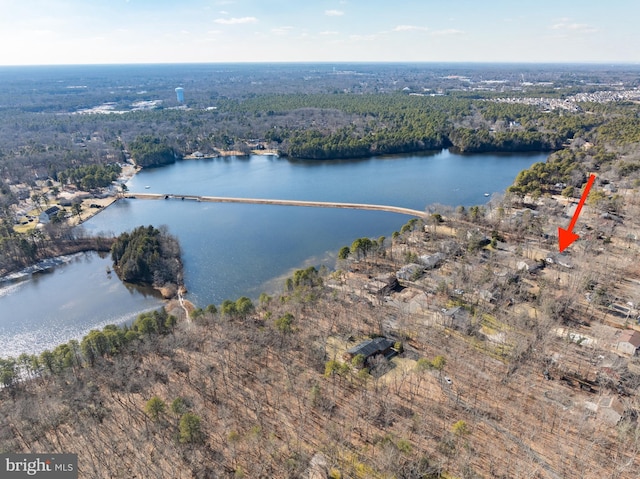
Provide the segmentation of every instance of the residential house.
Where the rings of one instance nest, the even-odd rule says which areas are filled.
[[[608,309],[614,314],[620,317],[627,319],[629,318],[632,312],[632,311],[631,307],[623,305],[617,303],[613,303],[609,305]]]
[[[396,278],[407,281],[412,281],[421,276],[425,269],[423,265],[414,263],[411,263],[404,266],[396,272]]]
[[[445,259],[445,255],[441,253],[437,253],[430,255],[424,255],[419,257],[418,260],[426,269],[432,269],[436,267]]]
[[[531,260],[525,260],[519,261],[516,265],[516,269],[519,271],[526,271],[530,273],[534,273],[540,270],[544,266],[544,262],[535,261]]]
[[[495,303],[496,299],[494,295],[491,291],[484,289],[479,291],[478,292],[478,297],[483,301],[491,304]]]
[[[394,273],[389,273],[389,274],[376,277],[367,283],[364,286],[367,291],[377,296],[386,296],[399,287],[399,284],[396,277]]]
[[[467,310],[459,306],[441,310],[442,318],[442,324],[446,327],[462,331],[466,333],[468,332],[471,326],[471,318]]]
[[[616,350],[620,352],[631,356],[635,355],[640,347],[640,332],[631,329],[627,329],[622,332],[616,345]]]
[[[50,207],[44,211],[39,215],[39,221],[44,224],[48,223],[61,211],[59,207],[57,206],[54,206]]]
[[[407,307],[407,311],[412,314],[420,314],[429,311],[432,300],[429,297],[427,293],[423,292],[418,292],[406,303]]]
[[[343,357],[346,360],[350,360],[359,355],[363,355],[365,359],[364,362],[365,366],[369,360],[378,355],[387,356],[392,353],[394,342],[389,339],[382,337],[379,337],[364,341],[346,351]]]
[[[626,415],[626,410],[625,405],[619,397],[615,396],[601,396],[597,402],[589,401],[585,401],[585,408],[595,414],[597,418],[610,425],[613,426],[617,425],[620,420]]]

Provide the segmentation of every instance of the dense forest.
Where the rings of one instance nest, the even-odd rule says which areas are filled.
[[[571,139],[591,132],[615,117],[620,124],[599,130],[606,134],[620,128],[633,131],[633,103],[602,103],[579,99],[579,110],[549,109],[530,103],[496,102],[508,98],[535,98],[560,104],[575,94],[624,88],[633,89],[638,80],[632,67],[606,69],[549,67],[542,71],[525,65],[504,66],[442,65],[360,65],[352,69],[336,70],[329,67],[227,66],[197,68],[186,83],[180,71],[164,67],[131,67],[104,71],[104,75],[88,78],[72,69],[30,71],[29,82],[40,94],[32,95],[25,88],[20,68],[0,71],[6,94],[0,106],[0,179],[30,183],[40,178],[55,178],[63,172],[93,164],[110,164],[125,161],[127,150],[141,167],[167,163],[196,151],[207,153],[229,149],[248,152],[247,144],[261,143],[292,157],[322,158],[351,157],[425,150],[453,146],[461,151],[555,151]],[[187,93],[186,105],[176,103],[172,85],[183,82]],[[83,78],[88,86],[77,87],[77,77]],[[520,80],[525,74],[529,80],[524,88]],[[12,200],[3,194],[0,203]]]
[[[158,139],[150,135],[144,135],[136,138],[129,146],[129,150],[136,164],[141,167],[145,168],[157,166],[163,166],[174,162],[181,157],[175,150]]]
[[[161,287],[169,284],[182,285],[182,268],[180,247],[176,238],[170,235],[166,229],[158,229],[152,226],[141,226],[130,232],[126,232],[117,237],[111,249],[111,254],[116,272],[123,281],[139,284],[143,284]]]
[[[170,163],[194,151],[211,152],[228,149],[247,151],[245,143],[260,140],[265,146],[277,149],[281,154],[294,157],[327,159],[430,150],[453,146],[463,152],[500,151],[550,151],[558,149],[567,141],[602,123],[604,117],[555,111],[544,113],[534,106],[497,103],[471,99],[455,94],[443,96],[413,96],[401,93],[359,95],[341,94],[314,94],[266,95],[255,98],[217,100],[215,109],[194,109],[180,110],[162,109],[135,111],[120,115],[91,114],[77,115],[58,115],[51,121],[40,115],[24,112],[11,112],[11,122],[0,121],[0,137],[4,138],[0,165],[5,173],[27,182],[35,169],[40,177],[54,176],[77,165],[122,161],[122,149],[127,148],[136,163],[143,167]],[[21,135],[11,134],[17,129]]]
[[[122,168],[117,164],[112,163],[108,164],[100,164],[81,166],[64,170],[54,175],[53,179],[57,180],[63,185],[71,183],[77,188],[85,191],[89,191],[96,188],[104,188],[110,186],[120,175]]]

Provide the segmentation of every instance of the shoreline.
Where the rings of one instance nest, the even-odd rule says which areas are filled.
[[[81,203],[82,207],[81,214],[67,219],[67,223],[72,229],[81,225],[98,214],[109,206],[115,203],[120,197],[121,193],[117,192],[115,194],[109,189],[114,189],[134,177],[141,168],[131,164],[126,164],[123,169],[120,175],[113,185],[105,189],[104,196],[100,197],[92,197],[83,199]],[[0,272],[0,283],[10,282],[15,280],[14,275],[24,277],[34,272],[45,271],[59,264],[53,264],[49,267],[42,268],[38,268],[39,264],[48,262],[55,263],[60,259],[60,264],[64,264],[64,257],[84,252],[92,251],[103,252],[103,248],[88,249],[82,246],[74,245],[67,248],[63,246],[61,251],[56,251],[60,248],[60,244],[52,246],[52,255],[45,255],[32,264],[26,265],[19,269],[14,269]],[[35,225],[32,229],[36,229],[39,225]]]
[[[122,198],[127,196],[127,193],[122,194],[119,190],[119,185],[125,183],[134,177],[141,169],[134,166],[136,165],[127,164],[122,173],[113,185],[108,189],[103,190],[103,194],[111,193],[111,196],[105,196],[99,200],[104,202],[105,206],[101,208],[87,208],[78,220],[76,224],[81,224],[99,213],[105,208]],[[184,307],[180,303],[180,293],[166,297],[159,288],[154,288],[163,298],[163,307],[169,311],[174,310],[178,312],[183,312],[189,322],[188,310],[190,312],[199,306],[184,298]],[[277,277],[269,281],[276,281],[281,279]],[[484,198],[485,201],[490,201],[490,198]]]
[[[82,210],[79,216],[73,217],[69,219],[70,226],[78,226],[92,218],[108,207],[127,195],[127,192],[113,192],[101,198],[88,198],[82,200]],[[253,150],[247,154],[237,150],[218,150],[216,154],[200,156],[195,156],[192,154],[183,157],[183,160],[187,160],[210,159],[222,157],[242,156],[243,157],[254,155],[261,156],[278,156],[278,150]],[[114,183],[118,185],[125,184],[139,173],[143,168],[136,165],[127,163],[125,164],[119,177]],[[98,208],[90,206],[98,204]],[[116,188],[115,184],[109,188]]]
[[[70,218],[69,224],[72,226],[78,226],[92,218],[98,214],[103,210],[117,201],[121,196],[123,192],[110,192],[101,198],[87,198],[82,201],[82,210],[79,216]],[[142,168],[131,164],[125,164],[119,177],[109,189],[120,187],[135,176]],[[91,205],[99,206],[96,207]]]
[[[115,238],[97,237],[90,237],[59,243],[46,248],[46,252],[34,262],[23,266],[18,269],[11,269],[3,270],[0,276],[0,284],[14,281],[34,273],[46,271],[54,267],[64,263],[64,258],[80,253],[92,252],[103,253],[108,253]]]
[[[237,156],[243,157],[255,155],[258,156],[280,156],[278,149],[265,149],[261,150],[257,149],[253,149],[248,152],[243,152],[239,150],[218,150],[214,153],[208,154],[201,154],[197,155],[194,153],[185,156],[181,159],[186,160],[213,159],[215,158]]]
[[[127,162],[122,166],[122,170],[118,178],[108,187],[103,189],[93,197],[85,198],[81,201],[82,208],[80,214],[67,218],[67,224],[72,228],[81,225],[95,216],[108,207],[117,202],[120,198],[125,198],[132,195],[133,193],[121,190],[121,185],[124,185],[143,169],[131,162]],[[196,157],[192,154],[184,157],[183,159],[196,159],[222,157],[259,155],[260,156],[273,156],[278,151],[270,150],[256,150],[249,153],[245,153],[233,150],[223,151],[218,150],[219,156],[207,155],[203,157]],[[65,194],[59,196],[69,199],[80,192],[69,190]],[[0,281],[8,275],[20,271],[25,268],[21,268],[21,270],[13,270],[4,272],[0,277]],[[37,260],[52,259],[58,255],[40,258]],[[309,206],[306,204],[301,204],[298,206]],[[228,201],[231,199],[222,199],[222,201]],[[145,196],[145,193],[141,193],[140,196]],[[261,203],[265,200],[255,201]],[[416,216],[416,211],[411,213]],[[27,265],[26,268],[34,265]],[[239,200],[243,202],[249,200]],[[489,197],[486,201],[490,201]]]

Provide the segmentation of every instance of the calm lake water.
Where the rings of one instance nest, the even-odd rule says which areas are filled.
[[[188,299],[202,307],[245,295],[256,299],[261,292],[276,293],[293,270],[311,265],[325,264],[333,268],[336,251],[359,237],[389,237],[411,217],[383,212],[266,205],[201,203],[191,201],[169,200],[148,201],[131,199],[119,201],[83,225],[90,233],[109,232],[118,233],[142,225],[166,225],[171,233],[178,237],[182,246]],[[512,183],[518,172],[536,162],[546,160],[547,154],[475,155],[458,155],[443,151],[426,154],[339,161],[303,161],[264,156],[182,161],[166,167],[142,171],[127,184],[131,192],[141,192],[386,204],[423,210],[428,204],[469,205],[486,203],[485,193],[501,192]],[[109,259],[93,254],[79,256],[76,261],[18,283],[0,284],[0,356],[44,350],[73,337],[79,338],[93,328],[130,321],[140,312],[159,307],[159,299],[136,289],[127,288],[113,275],[106,275]]]

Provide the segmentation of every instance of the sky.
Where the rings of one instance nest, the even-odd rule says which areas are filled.
[[[640,63],[640,0],[483,0],[90,0],[0,0],[0,65],[220,62],[507,62]]]

